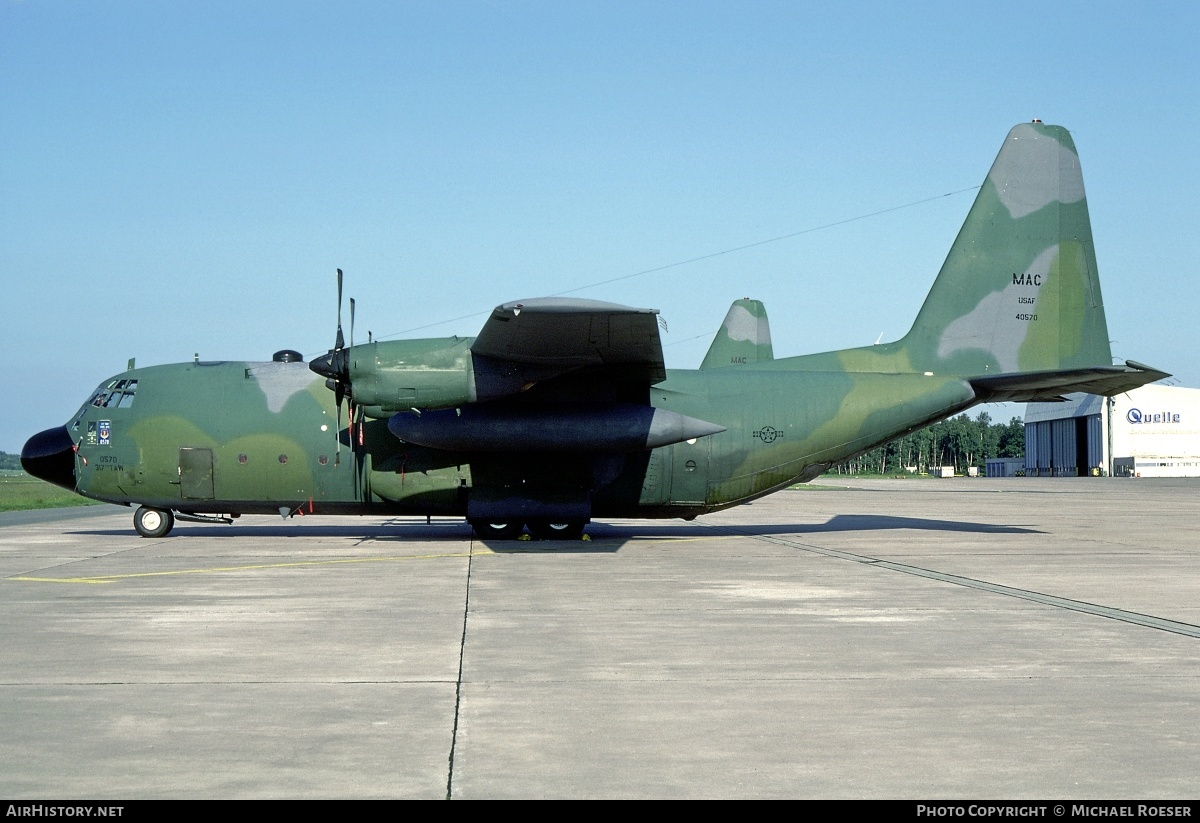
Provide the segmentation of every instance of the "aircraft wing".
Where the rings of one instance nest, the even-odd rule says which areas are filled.
[[[1127,361],[1124,365],[1105,366],[1072,370],[1000,375],[970,378],[970,382],[980,400],[984,402],[1043,402],[1064,400],[1063,394],[1078,392],[1108,396],[1116,395],[1169,376],[1169,374],[1132,361]]]
[[[573,298],[539,298],[506,303],[495,308],[471,346],[480,400],[512,393],[514,385],[524,386],[573,372],[600,369],[611,379],[648,385],[662,381],[666,376],[656,310],[636,308],[605,302]]]

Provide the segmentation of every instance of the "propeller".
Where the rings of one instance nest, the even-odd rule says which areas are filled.
[[[343,400],[352,393],[349,371],[349,358],[342,327],[343,271],[339,268],[337,272],[337,326],[334,346],[326,355],[311,359],[309,366],[312,371],[327,378],[326,385],[335,392],[337,427],[335,431],[336,453],[335,464],[340,462],[340,449],[341,411]],[[351,348],[353,345],[354,301],[351,298]],[[353,408],[353,400],[351,395],[351,405]]]
[[[356,438],[355,407],[351,390],[349,417],[348,421],[349,429],[349,434],[352,447],[355,447],[357,442]],[[350,311],[350,325],[349,346],[352,350],[354,346],[355,304],[354,297],[349,299]],[[347,371],[347,387],[349,387],[349,379]],[[348,371],[348,354],[347,356],[347,369]]]

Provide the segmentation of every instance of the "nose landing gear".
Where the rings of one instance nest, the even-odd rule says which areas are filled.
[[[171,511],[142,506],[137,509],[134,516],[134,526],[136,530],[142,537],[151,538],[165,537],[172,530],[175,520],[174,515]]]

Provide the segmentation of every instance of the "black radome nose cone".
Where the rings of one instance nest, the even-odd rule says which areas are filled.
[[[24,446],[21,453],[21,465],[28,474],[72,491],[76,489],[74,444],[66,428],[62,426],[45,430],[31,437]]]

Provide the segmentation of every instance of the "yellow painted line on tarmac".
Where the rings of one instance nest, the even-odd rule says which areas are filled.
[[[260,564],[165,571],[64,578],[28,576],[10,577],[10,581],[57,583],[92,584],[106,584],[130,579],[233,572],[335,565],[387,562],[428,559],[466,558],[474,554],[492,554],[492,550],[480,548],[470,552],[462,552],[404,556],[393,556],[362,558],[348,558],[265,564]]]

